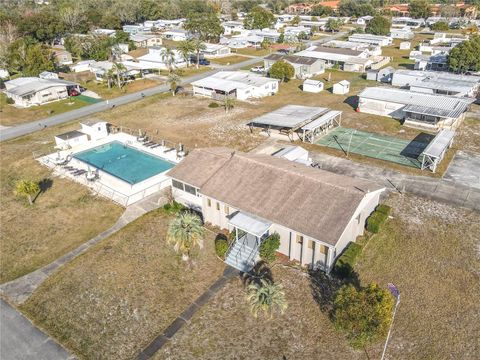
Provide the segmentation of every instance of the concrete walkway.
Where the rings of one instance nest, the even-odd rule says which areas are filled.
[[[4,301],[0,299],[0,359],[9,360],[61,360],[74,359],[74,357],[55,341],[37,328],[26,318]]]
[[[119,106],[143,99],[144,95],[146,97],[170,91],[169,85],[161,85],[122,96],[97,103],[47,118],[38,120],[4,129],[0,129],[0,141],[4,141],[42,130],[45,128],[54,126],[74,120],[100,112],[108,110],[115,106]],[[221,70],[237,70],[246,66],[252,65],[262,60],[264,57],[256,57],[239,63],[225,66],[220,69],[216,69],[184,78],[179,85],[183,86],[211,75]]]
[[[54,272],[63,265],[69,262],[102,240],[110,236],[141,216],[150,211],[158,208],[166,202],[166,199],[163,192],[155,194],[127,207],[125,211],[113,226],[93,238],[75,249],[59,258],[53,262],[39,269],[14,280],[6,283],[0,286],[0,294],[5,297],[14,304],[20,304],[26,301],[35,290]]]
[[[183,312],[158,336],[137,356],[136,360],[146,360],[150,358],[164,346],[176,333],[179,330],[190,320],[197,311],[204,305],[231,279],[239,274],[239,271],[231,267],[226,267],[222,275],[201,295]]]

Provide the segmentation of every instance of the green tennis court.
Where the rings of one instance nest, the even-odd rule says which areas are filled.
[[[346,153],[354,153],[373,158],[384,160],[411,167],[420,168],[421,162],[417,159],[429,143],[428,137],[423,136],[423,142],[415,139],[410,141],[394,137],[387,136],[374,133],[365,132],[347,128],[338,127],[333,130],[318,140],[317,144],[340,150]]]

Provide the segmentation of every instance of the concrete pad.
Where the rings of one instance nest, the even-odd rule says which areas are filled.
[[[475,189],[480,190],[480,154],[471,153],[459,151],[454,157],[443,177],[443,180],[466,186]]]
[[[37,328],[26,318],[4,301],[0,299],[0,323],[1,335],[0,339],[1,359],[44,360],[58,360],[71,359],[74,357],[52,339]]]

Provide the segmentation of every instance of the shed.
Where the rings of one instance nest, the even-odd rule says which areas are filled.
[[[73,130],[68,132],[57,135],[54,136],[56,145],[56,147],[62,149],[66,149],[83,144],[89,141],[87,134],[84,133],[77,130]]]
[[[303,82],[302,90],[306,92],[317,93],[321,92],[324,88],[324,86],[323,82],[316,80],[308,79]]]
[[[108,127],[108,123],[104,121],[94,120],[91,120],[80,123],[82,133],[88,134],[92,140],[95,140],[103,138],[107,136],[108,136],[109,129]]]
[[[379,70],[373,70],[371,69],[367,71],[366,75],[366,79],[372,81],[377,81]]]
[[[333,85],[333,93],[336,94],[345,94],[349,93],[350,89],[350,82],[346,80],[343,80]]]
[[[411,42],[407,41],[405,41],[400,43],[399,48],[401,50],[409,50],[411,47]]]

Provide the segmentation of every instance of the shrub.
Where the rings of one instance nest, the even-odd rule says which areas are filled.
[[[224,259],[226,253],[228,249],[228,243],[227,239],[223,238],[217,238],[215,241],[215,249],[217,256],[218,256],[223,259]]]
[[[383,204],[381,204],[376,207],[375,211],[382,213],[388,216],[390,214],[391,208],[390,206]]]
[[[218,108],[219,106],[220,105],[216,102],[212,102],[207,106],[210,108]]]
[[[443,21],[439,21],[439,22],[434,23],[431,27],[432,30],[441,31],[449,30],[449,24],[447,22]]]
[[[164,211],[168,213],[169,214],[177,214],[184,210],[185,208],[185,206],[175,201],[167,203],[163,206]]]
[[[371,214],[367,220],[367,230],[370,232],[375,234],[379,232],[381,226],[385,221],[388,217],[388,216],[389,215],[382,212],[376,211]]]
[[[275,260],[275,254],[278,249],[279,249],[280,243],[280,236],[278,233],[274,233],[265,239],[260,246],[260,255],[261,259],[267,262],[271,262]]]
[[[335,274],[343,278],[350,278],[353,274],[353,269],[356,262],[357,257],[358,257],[362,250],[362,246],[356,243],[351,242],[337,260],[335,264],[334,269]]]
[[[382,289],[376,284],[371,284],[367,287],[358,289],[351,285],[342,286],[335,296],[334,303],[334,320],[336,328],[345,332],[352,345],[357,348],[363,347],[385,336],[387,333],[392,320],[392,314],[394,306],[394,298],[387,289]]]
[[[7,98],[6,101],[7,104],[13,104],[16,102],[11,98]]]
[[[287,81],[294,77],[295,75],[295,71],[294,67],[290,64],[284,61],[277,61],[271,66],[270,71],[270,77],[277,79],[281,81]]]

